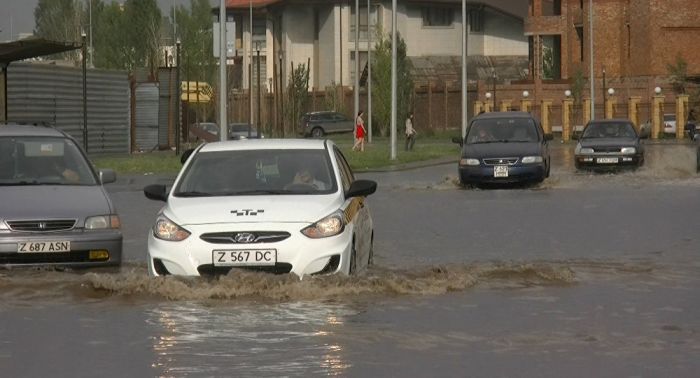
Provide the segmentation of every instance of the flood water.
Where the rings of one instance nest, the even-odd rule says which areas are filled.
[[[361,175],[378,181],[380,188],[369,200],[375,224],[375,266],[355,277],[338,276],[299,278],[238,271],[219,278],[148,278],[145,266],[145,235],[158,205],[144,199],[138,190],[124,186],[110,189],[125,222],[126,264],[118,271],[62,271],[17,269],[0,272],[0,376],[108,377],[139,376],[425,376],[483,377],[698,376],[700,347],[700,238],[697,233],[700,210],[700,176],[696,175],[694,150],[687,146],[647,146],[647,164],[637,171],[618,173],[576,173],[571,165],[571,149],[554,147],[552,177],[534,187],[463,189],[456,185],[456,166],[451,164],[404,171]]]

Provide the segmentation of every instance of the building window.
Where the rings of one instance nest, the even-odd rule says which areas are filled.
[[[542,63],[542,78],[545,80],[556,80],[561,79],[561,35],[547,35],[542,37],[542,45],[541,49]]]
[[[449,8],[437,7],[422,7],[422,25],[425,27],[444,27],[453,25],[453,19],[454,14],[453,9]]]
[[[543,0],[541,4],[542,4],[542,16],[557,16],[561,15],[561,0]]]
[[[371,24],[371,29],[369,28],[368,21],[367,7],[360,6],[359,13],[359,23],[360,41],[368,41],[368,32],[374,32],[378,26],[378,20],[377,16],[378,10],[378,5],[373,5],[370,7],[369,24]],[[350,6],[350,31],[349,35],[350,41],[354,41],[355,37],[355,6]],[[372,35],[374,40],[374,35]]]
[[[367,65],[368,55],[367,51],[359,51],[360,63],[360,71],[361,75],[360,77],[361,83],[359,85],[364,86],[363,81],[367,79],[362,75],[367,73],[365,70]],[[350,78],[352,83],[354,83],[355,77],[355,52],[351,50],[350,55]]]
[[[474,32],[478,33],[483,32],[484,17],[484,13],[483,9],[474,9],[468,12],[469,20],[469,26],[470,32]]]

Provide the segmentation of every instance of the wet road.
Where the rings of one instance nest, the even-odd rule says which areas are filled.
[[[470,376],[481,377],[698,376],[700,345],[700,239],[698,232],[700,177],[696,176],[693,151],[687,146],[648,146],[647,165],[638,171],[618,174],[574,173],[569,148],[554,148],[552,177],[539,186],[490,189],[460,189],[456,184],[456,166],[449,164],[397,172],[362,174],[378,181],[380,188],[369,200],[376,226],[376,267],[358,277],[323,277],[299,282],[292,277],[244,273],[217,279],[149,279],[145,273],[145,235],[161,204],[144,199],[140,187],[157,179],[143,176],[108,186],[124,222],[126,264],[120,272],[85,272],[0,271],[0,376],[319,376]]]

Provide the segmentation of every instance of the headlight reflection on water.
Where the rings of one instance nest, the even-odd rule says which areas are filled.
[[[263,374],[268,375],[307,375],[311,374],[341,375],[351,366],[345,354],[345,347],[338,342],[336,331],[345,325],[345,318],[358,313],[344,305],[306,302],[275,304],[213,305],[197,302],[166,304],[148,311],[148,322],[153,328],[153,348],[155,361],[151,365],[161,374],[183,373],[234,376]]]

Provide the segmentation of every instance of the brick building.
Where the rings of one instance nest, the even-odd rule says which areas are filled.
[[[678,54],[688,63],[688,76],[700,80],[700,0],[593,0],[594,64],[595,77],[601,77],[604,68],[608,77],[616,78],[668,75],[667,64],[675,62]],[[525,34],[529,37],[530,57],[530,79],[557,80],[571,78],[577,69],[582,69],[584,76],[589,77],[590,58],[589,39],[591,29],[589,25],[589,0],[529,0],[529,12],[525,22]]]

